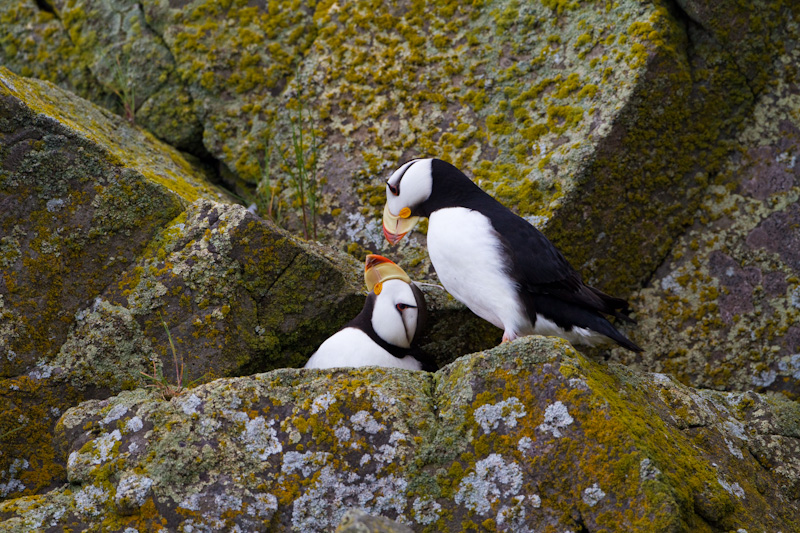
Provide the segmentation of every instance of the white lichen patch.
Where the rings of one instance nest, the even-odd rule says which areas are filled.
[[[0,471],[0,479],[6,479],[8,480],[0,483],[0,496],[4,497],[11,493],[23,491],[26,487],[19,479],[16,479],[16,475],[29,467],[29,463],[26,459],[16,458],[11,463],[7,471]]]
[[[370,514],[381,515],[391,512],[399,514],[397,521],[405,521],[402,512],[406,505],[405,495],[407,484],[405,479],[390,475],[378,478],[372,475],[359,476],[356,472],[345,473],[336,471],[329,464],[320,471],[315,484],[294,501],[292,507],[292,527],[294,531],[315,532],[332,531],[339,523],[347,508],[352,507],[359,508]]]
[[[437,521],[441,514],[442,506],[434,500],[426,497],[419,497],[414,500],[412,507],[413,511],[413,516],[417,523],[424,525],[428,525]]]
[[[278,507],[278,500],[273,494],[264,492],[252,492],[237,482],[226,481],[208,486],[202,491],[187,496],[178,504],[180,508],[194,512],[195,516],[181,523],[178,530],[186,532],[193,531],[263,531],[264,522],[271,519]]]
[[[125,423],[124,429],[125,433],[133,433],[137,432],[143,428],[143,423],[142,419],[138,416],[134,416]]]
[[[743,424],[737,420],[726,420],[723,425],[726,431],[730,434],[744,441],[750,440]]]
[[[456,503],[465,505],[468,509],[482,515],[486,515],[494,504],[502,498],[517,496],[522,486],[522,468],[515,462],[511,461],[506,463],[499,454],[492,454],[476,463],[475,470],[463,478],[459,484],[459,489],[455,497]]]
[[[773,370],[769,369],[770,370],[764,370],[755,375],[751,377],[751,384],[755,387],[759,387],[764,388],[768,387],[773,383],[774,383],[777,377],[777,372]]]
[[[202,400],[194,394],[192,394],[179,402],[179,404],[184,414],[189,415],[198,414],[197,408],[202,404]]]
[[[570,387],[587,391],[590,389],[586,381],[580,378],[573,377],[568,380]]]
[[[327,392],[321,395],[314,398],[311,405],[310,414],[317,414],[321,412],[327,411],[328,407],[337,401],[335,397],[331,392]]]
[[[497,429],[502,422],[509,428],[514,428],[517,424],[517,419],[524,417],[527,414],[523,405],[517,397],[512,397],[496,404],[486,404],[479,407],[474,411],[474,417],[476,421],[482,428],[485,434]]]
[[[376,421],[372,414],[363,410],[356,413],[349,418],[353,426],[356,431],[364,431],[370,434],[374,434],[387,428],[383,425]]]
[[[783,373],[789,374],[795,379],[800,380],[800,353],[796,353],[778,362],[778,369]]]
[[[669,375],[661,373],[652,373],[651,376],[655,384],[660,385],[665,387],[669,387],[673,386],[673,382],[671,377]]]
[[[140,508],[146,501],[151,488],[153,484],[153,480],[149,477],[136,474],[130,474],[121,478],[117,486],[115,497],[114,496],[115,503],[119,509],[131,512]]]
[[[95,447],[97,454],[91,463],[96,464],[100,464],[108,460],[111,456],[114,447],[121,439],[121,432],[116,428],[114,431],[99,438],[95,442]]]
[[[35,380],[41,380],[46,379],[51,377],[55,367],[49,365],[45,363],[40,361],[33,369],[28,372],[28,377]]]
[[[106,425],[117,420],[126,414],[128,410],[128,407],[122,404],[117,404],[112,407],[108,412],[104,418],[100,422],[101,424]]]
[[[282,446],[277,437],[277,433],[273,427],[276,421],[272,420],[268,423],[260,416],[247,422],[246,429],[240,434],[240,440],[245,443],[245,449],[261,461],[265,460],[271,455],[282,452]]]
[[[583,502],[592,507],[601,501],[607,494],[601,489],[597,483],[594,483],[591,487],[587,488],[583,491],[582,498]]]
[[[75,508],[79,513],[93,517],[98,517],[105,513],[104,508],[109,498],[108,492],[104,489],[90,484],[82,489],[74,495]]]
[[[341,444],[345,444],[349,442],[351,438],[351,430],[347,427],[339,425],[341,426],[336,427],[334,431],[334,435]]]
[[[518,441],[517,448],[521,453],[526,454],[530,451],[533,442],[530,437],[525,436]]]
[[[65,200],[60,198],[54,198],[46,201],[46,207],[47,211],[52,213],[59,211],[63,208],[65,204]]]
[[[548,406],[545,411],[543,423],[536,428],[541,431],[550,432],[554,437],[559,438],[562,436],[561,430],[572,424],[574,420],[570,415],[566,406],[561,401],[558,401]]]
[[[649,458],[645,458],[640,461],[640,480],[654,480],[661,472],[652,462]]]
[[[720,477],[717,480],[720,485],[728,492],[742,499],[746,498],[745,497],[745,493],[741,486],[735,481],[732,485],[725,480]]]
[[[731,454],[739,459],[743,459],[743,453],[732,441],[726,438],[724,440]]]
[[[200,507],[202,494],[198,493],[194,493],[196,494],[191,494],[179,503],[179,508],[187,509],[187,510],[196,512],[200,510]]]
[[[102,435],[90,443],[93,449],[92,451],[82,453],[78,451],[71,452],[67,461],[67,470],[69,481],[78,481],[85,480],[89,472],[96,466],[106,462],[111,458],[114,453],[115,446],[121,441],[121,433],[118,428],[113,431]]]
[[[671,273],[661,279],[661,288],[665,291],[669,291],[679,295],[683,293],[683,287],[676,280],[676,273]]]
[[[283,460],[281,468],[281,472],[285,474],[292,474],[298,470],[304,477],[308,477],[326,465],[332,454],[325,452],[309,452],[301,453],[294,451],[290,451],[283,454]]]
[[[248,515],[264,520],[268,520],[271,519],[278,507],[278,502],[276,496],[270,493],[258,493],[253,495],[254,501],[249,504],[246,511]]]
[[[382,390],[378,390],[373,400],[373,403],[376,409],[383,412],[396,405],[397,399],[393,396],[387,394]]]
[[[204,435],[204,436],[213,437],[217,431],[222,425],[220,421],[214,418],[207,417],[203,417],[200,421],[199,425],[200,429],[200,433]]]
[[[374,248],[380,250],[383,245],[383,231],[382,224],[377,220],[372,218],[368,219],[362,214],[358,212],[347,214],[347,220],[343,227],[349,241],[364,240],[368,241]]]
[[[374,458],[377,462],[385,464],[390,464],[395,461],[398,454],[398,445],[400,442],[404,442],[408,440],[406,436],[402,432],[395,431],[390,435],[389,443],[381,445],[373,455]]]
[[[525,504],[526,498],[524,495],[518,495],[511,499],[510,504],[502,506],[498,512],[496,518],[496,522],[499,530],[503,531],[512,531],[516,533],[525,533],[533,531],[528,526],[528,522],[526,519],[526,508]],[[541,500],[538,495],[534,495],[529,499],[531,503],[531,507],[538,508],[541,504]]]

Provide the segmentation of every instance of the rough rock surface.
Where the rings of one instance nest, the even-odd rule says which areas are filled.
[[[207,198],[225,199],[178,152],[112,114],[46,82],[23,79],[0,68],[0,330],[0,498],[39,491],[64,478],[49,435],[62,412],[85,398],[100,397],[149,383],[140,372],[153,373],[153,364],[174,382],[172,352],[164,324],[168,326],[178,354],[186,366],[184,382],[300,364],[328,334],[357,313],[363,303],[359,266],[353,259],[301,241],[238,206],[219,204]]]
[[[85,43],[81,41],[73,41],[71,36],[49,3],[23,0],[18,2],[0,2],[0,64],[19,75],[48,80],[80,96],[113,110],[122,108],[116,108],[113,94],[99,84],[89,68],[86,53]]]
[[[648,531],[800,531],[800,409],[783,398],[749,393],[726,394],[688,389],[663,374],[634,374],[623,367],[598,365],[578,354],[562,341],[532,337],[460,359],[435,374],[389,369],[314,371],[284,369],[249,377],[220,379],[166,402],[139,390],[100,401],[88,401],[64,414],[57,428],[67,460],[68,485],[40,496],[19,498],[0,504],[4,531],[21,531],[49,526],[110,531],[195,528],[202,531],[219,529],[331,531],[350,506],[397,521],[421,532],[478,529],[521,532],[547,529]]]
[[[349,506],[370,513],[359,523],[395,521],[414,530],[800,531],[800,413],[794,399],[800,398],[800,114],[800,4],[787,0],[705,0],[590,2],[493,0],[471,4],[405,0],[299,3],[231,1],[25,0],[0,4],[0,64],[17,73],[46,79],[118,111],[123,121],[50,84],[21,79],[0,67],[0,501],[0,530],[63,529],[334,529]],[[364,249],[382,250],[418,277],[431,274],[423,249],[425,228],[390,253],[381,239],[379,220],[385,174],[404,158],[431,154],[449,159],[550,236],[591,283],[632,298],[639,322],[629,333],[647,349],[641,356],[614,350],[612,360],[630,367],[593,363],[559,342],[533,338],[460,359],[434,375],[397,371],[306,372],[289,369],[201,385],[168,402],[142,389],[109,396],[142,385],[152,360],[171,379],[172,340],[187,366],[186,381],[300,365],[317,343],[361,308],[359,263],[300,241],[238,207],[223,205],[201,170],[130,122],[211,164],[243,197],[276,185],[272,219],[296,230],[298,194],[289,177],[292,134],[305,132],[305,164],[318,167],[322,194],[320,229],[325,239],[361,259]],[[437,290],[425,289],[435,319],[424,345],[444,363],[484,345],[499,335]],[[307,144],[312,130],[321,146],[315,155]]]
[[[378,517],[370,515],[358,509],[350,509],[345,514],[336,529],[334,533],[411,533],[413,530],[402,524],[382,517]]]
[[[52,429],[62,412],[86,396],[69,384],[58,383],[55,369],[50,364],[68,337],[72,325],[93,300],[134,262],[160,228],[182,212],[185,203],[201,197],[222,199],[226,197],[214,189],[201,171],[189,164],[178,152],[111,113],[49,83],[18,77],[0,66],[0,443],[0,497],[41,490],[63,476],[52,446]],[[105,361],[108,368],[120,361]]]
[[[0,287],[0,306],[5,320],[0,336],[0,376],[17,375],[31,367],[37,356],[50,355],[62,344],[75,313],[109,284],[122,270],[129,266],[159,228],[182,211],[184,202],[200,197],[221,198],[198,169],[191,166],[175,149],[130,126],[113,114],[48,83],[19,77],[0,67],[0,231],[0,258],[4,283]]]
[[[800,193],[800,80],[797,67],[800,62],[800,7],[794,3],[794,13],[768,34],[781,48],[768,65],[759,67],[769,76],[752,82],[758,94],[752,116],[745,122],[735,138],[736,150],[729,153],[719,174],[714,176],[693,227],[680,239],[649,285],[633,298],[639,321],[636,331],[647,351],[639,356],[615,351],[614,359],[641,369],[664,371],[693,386],[723,390],[776,390],[800,399]],[[728,37],[739,62],[751,57],[738,38]],[[750,16],[717,19],[736,27]],[[699,17],[707,13],[695,5]],[[753,65],[742,65],[743,70],[753,70]]]
[[[296,229],[296,188],[290,181],[292,131],[316,132],[320,151],[314,156],[306,145],[306,164],[315,160],[324,189],[320,224],[329,241],[346,244],[355,254],[386,249],[377,224],[385,174],[405,158],[427,155],[445,157],[464,169],[501,200],[545,229],[589,279],[614,291],[629,291],[648,276],[693,214],[709,174],[718,166],[721,154],[715,146],[753,105],[749,79],[725,50],[719,32],[690,24],[688,17],[671,2],[623,0],[615,4],[545,1],[523,4],[502,0],[466,5],[455,2],[322,2],[305,5],[204,0],[173,3],[162,0],[143,1],[57,0],[54,11],[74,47],[59,51],[92,72],[103,92],[115,94],[136,120],[176,146],[215,158],[224,179],[241,194],[249,197],[268,172],[284,210],[275,218]],[[2,50],[11,67],[20,69],[38,45],[52,53],[37,24],[53,15],[48,12],[36,17],[19,7],[8,23],[15,29],[26,16],[31,25],[26,47],[10,46]],[[432,275],[423,250],[424,235],[418,234],[394,254],[414,261],[415,277]],[[751,77],[759,77],[762,57],[772,49],[765,45],[748,55]],[[772,27],[781,3],[765,5],[765,30]]]
[[[362,264],[348,256],[296,238],[241,207],[213,202],[223,197],[178,152],[112,114],[46,82],[23,79],[0,68],[0,338],[0,498],[36,493],[66,479],[52,442],[52,429],[63,412],[86,398],[99,398],[151,383],[141,373],[162,373],[171,383],[177,383],[174,356],[183,368],[183,383],[300,365],[329,334],[356,315],[363,304]],[[440,318],[426,337],[426,347],[443,362],[495,343],[498,333],[438,291],[430,297],[432,314]]]

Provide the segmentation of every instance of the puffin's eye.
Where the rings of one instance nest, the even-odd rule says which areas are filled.
[[[396,196],[399,195],[399,187],[387,182],[387,185],[391,193]]]
[[[401,312],[409,308],[414,308],[417,306],[414,306],[402,303],[397,303],[396,306],[397,310]]]

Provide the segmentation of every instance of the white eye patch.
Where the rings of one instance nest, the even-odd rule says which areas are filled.
[[[387,182],[387,204],[391,213],[398,217],[401,210],[406,207],[412,210],[417,206],[429,198],[432,190],[432,159],[421,159],[408,162],[395,171]]]

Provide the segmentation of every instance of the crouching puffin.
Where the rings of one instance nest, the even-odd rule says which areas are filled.
[[[322,343],[306,364],[304,368],[322,368],[372,366],[395,367],[416,370],[436,371],[437,367],[432,357],[416,346],[428,317],[423,294],[411,281],[405,272],[390,260],[378,255],[368,255],[365,264],[365,282],[369,293],[362,311],[339,331]]]
[[[592,345],[611,340],[630,351],[641,352],[641,348],[620,333],[603,315],[610,315],[629,322],[627,301],[604,293],[583,283],[580,276],[555,247],[541,232],[488,195],[453,165],[438,159],[417,159],[405,163],[388,178],[386,189],[387,198],[383,216],[383,232],[388,242],[395,244],[414,227],[420,217],[428,217],[427,247],[431,261],[441,282],[448,291],[477,315],[504,330],[503,342],[531,334],[560,336],[574,344]]]

